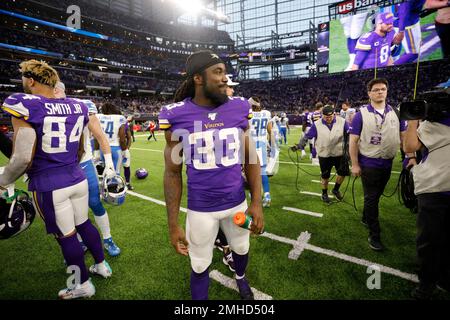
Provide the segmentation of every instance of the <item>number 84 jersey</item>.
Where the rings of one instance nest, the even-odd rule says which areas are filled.
[[[181,141],[187,170],[188,209],[201,212],[208,212],[226,210],[241,204],[245,199],[244,185],[241,173],[241,168],[244,144],[244,133],[248,126],[248,121],[252,116],[250,105],[246,99],[238,97],[234,97],[216,108],[199,106],[190,97],[181,102],[163,107],[159,116],[159,124],[161,129],[171,131],[173,141]]]
[[[36,132],[37,139],[34,157],[30,168],[27,172],[30,179],[29,186],[30,191],[46,192],[70,186],[83,181],[85,177],[78,164],[78,152],[80,140],[84,128],[89,121],[87,108],[81,101],[69,98],[59,99],[51,99],[38,95],[16,93],[6,99],[2,107],[5,112],[30,124]]]

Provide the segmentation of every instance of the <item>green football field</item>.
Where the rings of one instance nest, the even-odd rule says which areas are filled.
[[[249,265],[246,274],[252,287],[259,291],[261,297],[276,299],[408,299],[416,277],[415,250],[415,216],[399,204],[397,194],[390,198],[383,197],[380,203],[382,239],[387,248],[384,252],[375,252],[368,247],[367,239],[368,231],[360,222],[363,199],[360,180],[355,181],[355,194],[358,213],[353,209],[352,202],[351,182],[345,194],[345,203],[336,203],[329,206],[322,203],[319,197],[299,192],[311,192],[320,193],[320,184],[311,180],[320,180],[318,167],[310,166],[310,159],[303,159],[300,167],[313,175],[300,171],[296,188],[296,166],[291,163],[288,156],[287,148],[284,144],[281,149],[279,172],[270,179],[272,200],[272,207],[264,210],[266,233],[262,236],[251,236]],[[146,180],[133,179],[134,193],[147,197],[145,199],[129,194],[124,204],[118,207],[107,205],[113,238],[123,251],[119,257],[107,259],[113,270],[113,277],[107,280],[95,277],[93,281],[97,291],[93,299],[190,299],[189,281],[190,271],[189,258],[176,254],[169,242],[165,207],[155,200],[164,200],[162,180],[164,167],[162,150],[164,146],[163,135],[157,135],[158,142],[148,142],[143,134],[138,134],[132,148],[132,171],[140,167],[146,168],[150,174]],[[0,241],[0,299],[56,299],[58,291],[65,287],[68,276],[58,244],[51,235],[46,235],[43,221],[38,216],[30,229],[15,238]],[[215,250],[211,271],[210,300],[239,299],[238,293],[225,285],[227,279],[234,276],[222,262],[221,252]],[[392,176],[385,193],[392,193],[399,177],[400,161],[395,160]],[[377,265],[381,270],[379,282],[373,281],[372,272],[368,271],[368,265]],[[289,137],[289,145],[297,142],[300,135],[300,128],[293,128]],[[287,207],[323,214],[322,217],[284,210]],[[436,299],[450,299],[450,295],[436,291]],[[186,189],[184,185],[182,207],[186,208]],[[304,239],[306,230],[310,235],[310,240],[296,242],[298,238]],[[367,283],[379,284],[379,288],[368,289]],[[88,252],[86,259],[88,266],[94,262]],[[185,214],[181,212],[180,220],[184,227]],[[290,254],[297,255],[297,259],[289,259]],[[343,192],[347,185],[347,179],[341,188]],[[7,163],[3,157],[2,164]]]

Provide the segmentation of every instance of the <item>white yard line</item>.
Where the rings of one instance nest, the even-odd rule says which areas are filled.
[[[389,274],[414,282],[418,283],[418,275],[406,273],[396,269],[388,267],[366,260],[354,257],[327,249],[321,248],[307,243],[311,235],[307,232],[302,232],[298,239],[294,240],[266,232],[264,232],[261,236],[280,242],[294,246],[294,249],[309,250],[318,253],[330,256],[349,262],[368,267],[376,265],[376,266],[380,267],[380,271]],[[127,193],[133,196],[165,206],[165,202],[131,191],[127,191]],[[187,208],[180,208],[180,211],[186,212]],[[300,254],[297,250],[297,259]],[[289,257],[292,258],[290,253]]]
[[[380,271],[389,274],[417,283],[419,282],[417,275],[413,274],[406,273],[399,270],[381,265],[377,263],[336,252],[332,250],[321,248],[301,241],[301,245],[304,250],[309,250],[318,253],[330,256],[349,262],[367,267],[377,265],[380,269]],[[291,245],[298,246],[299,241],[294,240],[266,232],[260,235],[264,237]]]
[[[306,191],[300,191],[301,194],[311,195],[313,196],[317,196],[321,197],[323,195],[319,193],[310,192]],[[334,198],[334,196],[330,195],[329,194],[329,198]]]
[[[138,148],[132,147],[131,150],[139,150],[143,151],[156,152],[163,153],[163,151],[161,150],[154,149],[150,149]]]
[[[127,194],[140,198],[145,200],[150,201],[163,206],[166,206],[166,203],[163,201],[146,196],[132,191],[127,191]],[[180,211],[185,212],[187,212],[187,209],[185,208],[180,207]]]
[[[312,216],[321,218],[323,215],[324,214],[308,211],[304,210],[290,207],[284,207],[281,209],[285,210],[298,213]]]
[[[231,289],[236,291],[239,292],[236,282],[236,280],[224,275],[217,270],[212,270],[209,274],[210,278],[218,282],[224,286]],[[252,287],[250,288],[252,289],[254,296],[255,300],[273,300],[272,296],[266,294]]]
[[[317,183],[321,183],[321,181],[317,180],[311,180],[311,182]],[[336,185],[335,184],[334,182],[328,182],[328,184],[332,185]]]

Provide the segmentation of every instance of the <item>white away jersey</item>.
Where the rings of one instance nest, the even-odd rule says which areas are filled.
[[[116,146],[120,146],[119,137],[119,131],[120,127],[126,124],[126,119],[123,115],[111,114],[113,115],[96,114],[101,124],[103,131],[107,137],[109,141],[111,147]]]
[[[271,115],[269,111],[265,110],[259,111],[253,111],[253,118],[249,121],[250,125],[251,135],[254,141],[258,142],[256,147],[264,147],[261,145],[267,145],[267,129],[269,122],[271,119]]]

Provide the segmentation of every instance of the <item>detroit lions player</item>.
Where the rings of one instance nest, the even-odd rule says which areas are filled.
[[[241,228],[233,223],[233,215],[239,211],[246,211],[253,216],[252,231],[257,234],[263,229],[264,223],[261,202],[261,189],[260,166],[252,140],[248,135],[248,120],[251,116],[250,105],[246,99],[237,97],[229,98],[226,94],[227,86],[226,67],[218,55],[208,50],[194,52],[188,58],[186,64],[187,78],[175,94],[176,103],[162,108],[159,118],[160,128],[166,131],[164,187],[167,207],[170,240],[178,254],[189,255],[191,262],[191,293],[193,299],[208,299],[209,277],[208,268],[212,261],[214,243],[219,227],[223,230],[230,244],[235,265],[236,281],[242,299],[253,299],[253,294],[245,276],[248,259],[250,230]],[[188,208],[186,219],[186,236],[178,221],[182,189],[182,153],[187,169]],[[252,199],[248,211],[241,168],[242,162],[250,186]]]
[[[122,151],[122,164],[124,169],[124,173],[126,184],[128,190],[132,190],[134,189],[131,185],[131,167],[130,169],[131,161],[131,154],[129,150],[131,146],[132,140],[131,127],[127,121],[125,124],[126,145],[126,149]]]
[[[28,189],[33,192],[34,204],[44,221],[48,233],[54,234],[68,265],[78,271],[78,278],[75,286],[61,290],[57,295],[62,299],[70,299],[94,296],[95,288],[90,280],[84,260],[83,250],[76,236],[77,231],[94,257],[95,264],[89,268],[90,273],[98,274],[106,278],[111,276],[112,272],[104,257],[99,233],[88,218],[88,184],[84,174],[79,165],[79,158],[83,149],[81,142],[83,131],[89,120],[87,107],[81,102],[73,99],[57,99],[54,95],[54,86],[60,80],[57,72],[44,61],[30,60],[20,63],[20,69],[25,94],[13,94],[6,99],[3,105],[3,110],[10,114],[14,130],[14,149],[10,160],[0,175],[0,185],[10,185],[26,171],[29,177]]]
[[[107,102],[102,105],[102,113],[97,115],[102,127],[103,131],[106,135],[109,141],[111,149],[113,163],[117,174],[120,175],[121,171],[121,167],[123,159],[123,154],[125,154],[127,147],[125,127],[126,122],[127,122],[124,116],[120,114],[119,108],[112,104]],[[104,155],[102,154],[102,160],[104,159]]]
[[[270,122],[271,116],[270,112],[262,109],[259,98],[255,97],[250,97],[249,102],[252,107],[253,116],[249,123],[250,124],[251,136],[255,143],[257,153],[261,167],[262,184],[264,193],[262,207],[270,207],[271,202],[269,181],[266,170],[268,162],[267,161],[268,135],[271,136],[272,123]]]
[[[84,155],[80,162],[80,165],[84,172],[88,181],[89,191],[89,208],[93,211],[95,221],[101,232],[103,239],[104,247],[110,256],[116,256],[120,254],[120,248],[114,242],[111,235],[109,218],[108,214],[103,205],[100,198],[99,185],[97,173],[92,160],[93,159],[91,143],[91,134],[98,142],[102,151],[105,156],[105,168],[103,174],[106,177],[111,177],[115,175],[115,171],[112,159],[111,151],[108,140],[103,132],[98,119],[95,115],[97,114],[97,108],[93,102],[89,100],[80,100],[88,107],[89,117],[89,122],[83,133],[84,139]],[[55,97],[60,98],[66,98],[65,91],[65,87],[62,82],[58,82],[55,87]]]
[[[282,114],[281,112],[280,123],[280,131],[282,138],[281,143],[281,145],[284,138],[284,143],[287,144],[287,133],[289,133],[290,129],[288,124],[289,120],[286,115],[287,114],[283,112]]]

